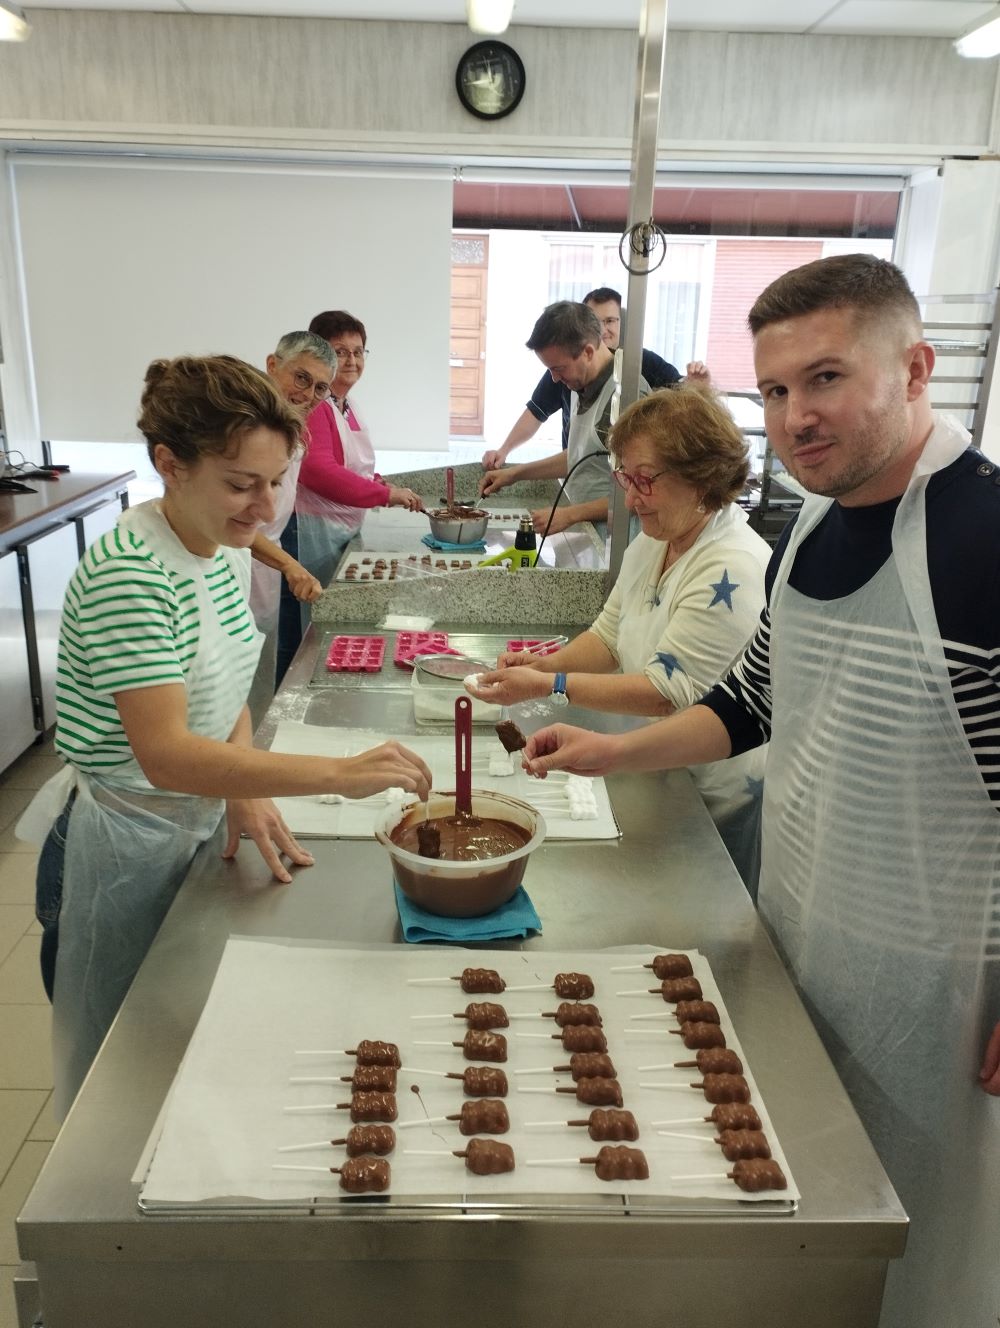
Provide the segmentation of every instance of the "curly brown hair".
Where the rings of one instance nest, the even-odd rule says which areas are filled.
[[[301,444],[303,423],[298,411],[284,399],[267,376],[245,362],[229,355],[199,357],[189,356],[151,362],[146,372],[138,426],[146,439],[149,456],[153,461],[155,445],[162,443],[184,464],[193,464],[205,455],[227,455],[247,433],[261,426],[283,436],[290,458]]]
[[[718,397],[701,387],[684,386],[655,392],[631,404],[621,415],[610,434],[609,449],[619,465],[626,445],[640,439],[649,441],[656,451],[661,467],[698,490],[706,511],[717,511],[734,501],[743,490],[749,474],[748,449],[740,431],[726,407]]]

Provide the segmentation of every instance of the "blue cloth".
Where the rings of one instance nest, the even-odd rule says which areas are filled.
[[[450,543],[437,540],[429,533],[422,536],[421,542],[429,548],[440,551],[451,552],[484,552],[486,548],[485,541],[462,544]]]
[[[525,939],[530,932],[541,933],[542,923],[527,893],[521,886],[508,902],[488,915],[469,918],[446,918],[428,912],[409,900],[394,881],[395,896],[405,941],[415,943],[426,941],[489,941],[507,938]]]

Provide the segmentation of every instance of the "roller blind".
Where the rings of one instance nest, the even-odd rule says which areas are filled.
[[[31,346],[43,438],[78,441],[133,441],[143,374],[150,359],[184,353],[232,353],[261,366],[281,334],[305,326],[322,309],[346,308],[366,324],[371,355],[355,398],[378,446],[438,450],[447,445],[451,175],[415,178],[344,174],[336,169],[221,163],[141,162],[23,156],[14,159],[14,178]]]

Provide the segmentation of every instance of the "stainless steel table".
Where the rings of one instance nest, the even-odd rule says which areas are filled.
[[[382,850],[375,843],[311,841],[318,862],[287,887],[274,886],[253,850],[244,846],[236,863],[221,863],[216,842],[198,856],[20,1217],[21,1254],[37,1266],[47,1328],[213,1328],[335,1323],[350,1328],[401,1322],[419,1328],[476,1320],[484,1328],[538,1328],[571,1320],[580,1328],[624,1324],[709,1328],[725,1312],[756,1328],[860,1328],[876,1325],[887,1261],[903,1253],[906,1219],[685,771],[669,775],[613,777],[608,784],[624,837],[620,843],[546,845],[532,858],[526,883],[545,923],[545,936],[525,943],[528,949],[587,949],[641,942],[699,948],[708,956],[804,1198],[796,1214],[732,1213],[676,1216],[458,1213],[401,1209],[302,1216],[172,1218],[139,1214],[131,1175],[203,1006],[227,937],[232,933],[370,943],[399,942],[399,929]],[[316,655],[302,652],[273,711],[299,718],[321,695],[308,687]],[[354,692],[373,726],[381,723],[388,691]],[[246,1018],[268,992],[247,991]],[[333,692],[318,703],[336,717]]]

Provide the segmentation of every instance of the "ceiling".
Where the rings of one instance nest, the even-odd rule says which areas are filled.
[[[669,0],[668,12],[671,29],[840,35],[886,35],[953,39],[984,18],[1000,14],[1000,4],[977,0]],[[292,17],[417,21],[465,23],[465,0],[25,0],[21,0],[30,18],[32,9],[120,10]],[[514,23],[520,25],[626,28],[637,29],[643,0],[515,0]]]

